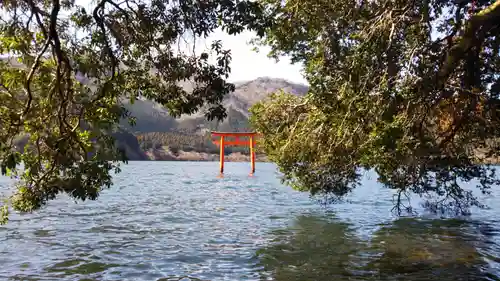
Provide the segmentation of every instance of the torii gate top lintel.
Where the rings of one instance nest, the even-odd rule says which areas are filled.
[[[258,134],[254,132],[211,132],[212,137],[218,137],[220,138],[212,141],[215,145],[220,146],[222,142],[223,146],[248,146],[252,148],[255,146],[255,138]],[[242,140],[239,138],[243,138],[241,137],[248,137],[248,139]],[[234,140],[228,139],[225,138],[234,138]]]
[[[211,134],[213,136],[230,136],[235,137],[250,136],[254,136],[258,134],[255,132],[222,132],[212,131]]]

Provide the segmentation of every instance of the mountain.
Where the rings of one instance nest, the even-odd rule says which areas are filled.
[[[308,89],[306,85],[294,83],[283,79],[265,77],[261,77],[254,80],[235,83],[235,91],[225,97],[223,104],[226,107],[228,116],[223,122],[218,124],[216,121],[208,122],[201,112],[191,115],[182,116],[176,119],[172,118],[162,106],[152,101],[140,99],[136,101],[132,104],[126,100],[124,105],[137,120],[136,126],[127,128],[136,133],[161,132],[173,132],[180,131],[193,133],[196,132],[203,132],[207,130],[234,131],[240,131],[248,129],[248,120],[249,114],[248,110],[253,104],[266,98],[272,93],[281,89],[287,92],[297,95],[304,95]],[[128,126],[124,121],[124,127]]]
[[[136,119],[136,125],[132,127],[124,119],[120,125],[120,129],[112,134],[116,137],[116,143],[119,148],[125,151],[130,160],[143,160],[152,159],[150,155],[158,152],[162,154],[164,149],[171,151],[190,151],[196,154],[217,152],[217,148],[212,144],[210,139],[206,139],[206,132],[210,130],[227,131],[244,131],[249,130],[248,118],[249,114],[249,108],[257,102],[264,99],[274,92],[280,90],[297,95],[303,95],[309,90],[306,85],[294,83],[283,79],[263,77],[254,80],[235,83],[235,91],[226,96],[223,103],[227,111],[227,117],[223,122],[207,121],[202,112],[191,115],[185,115],[176,119],[171,117],[166,109],[151,100],[140,99],[131,104],[127,99],[123,101],[124,105]],[[10,64],[14,67],[23,68],[23,65],[19,63],[13,58],[0,57],[0,61]],[[187,158],[174,155],[177,160],[188,160],[205,158],[216,159],[214,155],[209,156],[191,155]],[[22,150],[26,142],[27,135],[20,135],[16,141],[17,149]],[[243,148],[227,148],[226,153],[249,153]],[[87,84],[93,84],[84,77],[77,75],[80,82]],[[184,82],[180,84],[188,91],[192,88],[192,84]],[[155,156],[153,159],[162,159]],[[167,161],[170,156],[163,159]]]
[[[248,120],[249,114],[248,110],[253,104],[266,98],[270,93],[275,92],[281,89],[286,92],[298,95],[303,95],[309,90],[306,85],[290,82],[284,79],[265,77],[261,77],[254,80],[235,83],[235,91],[225,97],[223,103],[227,111],[228,117],[221,123],[207,121],[202,112],[191,115],[185,115],[175,119],[168,115],[168,111],[158,104],[152,101],[144,99],[137,100],[132,104],[127,100],[123,100],[124,105],[136,119],[136,125],[131,128],[126,120],[121,121],[122,128],[128,131],[136,133],[159,132],[171,132],[182,131],[191,133],[196,132],[202,133],[207,130],[238,131],[248,129]],[[25,67],[13,57],[0,56],[0,61],[5,62],[17,68]],[[84,76],[77,74],[77,78],[81,83],[92,85],[92,83]],[[181,82],[178,84],[188,91],[193,88],[193,84],[186,82]]]
[[[248,108],[254,104],[266,98],[272,93],[281,89],[285,92],[301,96],[308,92],[308,86],[301,84],[293,83],[283,79],[265,77],[261,77],[251,81],[241,82],[235,83],[235,90],[228,98],[228,105],[233,107],[248,117]]]

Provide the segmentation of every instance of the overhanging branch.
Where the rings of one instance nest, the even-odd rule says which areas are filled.
[[[451,47],[446,56],[445,62],[441,67],[437,79],[437,84],[438,88],[441,88],[462,59],[466,56],[467,52],[473,47],[476,42],[481,42],[486,38],[488,30],[500,24],[500,0],[498,0],[475,15],[471,17],[465,29],[464,34],[457,42],[454,46]]]

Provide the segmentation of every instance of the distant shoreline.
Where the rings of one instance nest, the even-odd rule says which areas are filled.
[[[187,160],[183,159],[169,160],[161,160],[147,159],[139,160],[133,159],[135,160],[128,160],[130,163],[131,161],[138,162],[217,162],[221,161],[219,159],[215,160]],[[226,160],[223,162],[249,162],[251,161],[237,160],[238,161],[233,160]],[[270,163],[271,161],[256,160],[255,162],[258,163]]]
[[[143,161],[180,161],[203,162],[216,162],[221,160],[219,154],[214,154],[202,152],[189,151],[189,152],[180,150],[176,153],[172,153],[171,151],[163,149],[151,149],[144,152],[147,158]],[[250,162],[250,156],[238,152],[225,155],[224,160],[226,162]],[[258,162],[270,162],[266,156],[262,154],[257,154],[255,161]]]

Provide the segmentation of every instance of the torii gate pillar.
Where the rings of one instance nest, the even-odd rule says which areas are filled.
[[[252,132],[211,132],[212,137],[218,137],[219,139],[213,140],[213,143],[220,147],[220,176],[222,176],[224,172],[224,150],[225,146],[249,146],[250,150],[251,171],[250,175],[253,175],[255,172],[255,139],[258,133]],[[241,137],[248,138],[248,140],[240,140]],[[234,138],[234,140],[228,140],[225,138]]]

